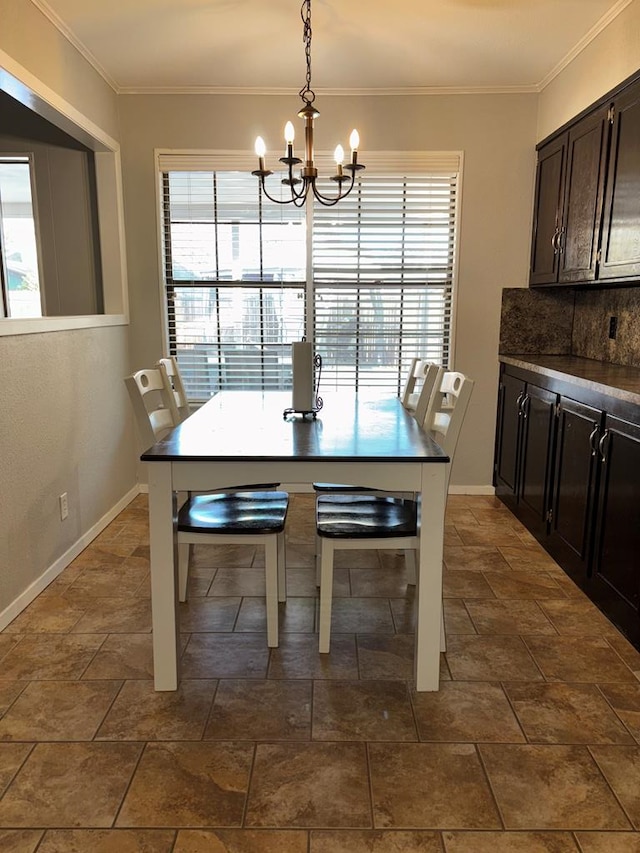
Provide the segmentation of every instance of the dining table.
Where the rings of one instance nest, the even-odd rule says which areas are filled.
[[[220,391],[140,456],[147,463],[150,535],[150,559],[154,686],[158,692],[178,689],[180,664],[176,529],[176,494],[230,488],[233,484],[279,482],[282,488],[304,491],[315,481],[355,484],[370,489],[417,494],[419,547],[416,564],[414,679],[417,691],[437,691],[439,684],[441,642],[443,545],[447,474],[450,459],[394,396],[379,396],[373,388],[363,392],[341,391],[323,393],[322,409],[312,415],[284,414],[291,401],[291,391]]]

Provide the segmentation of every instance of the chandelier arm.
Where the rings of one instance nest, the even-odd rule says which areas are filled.
[[[274,203],[282,205],[292,203],[290,202],[295,202],[296,195],[295,197],[292,190],[292,197],[288,199],[278,199],[271,196],[267,190],[264,177],[261,177],[260,182],[261,188],[264,194],[268,199]]]
[[[333,206],[348,196],[354,187],[355,178],[355,174],[352,175],[349,186],[346,192],[342,192],[342,187],[340,184],[338,196],[333,198],[322,195],[316,187],[315,182],[312,183],[312,189],[315,197],[323,206]]]

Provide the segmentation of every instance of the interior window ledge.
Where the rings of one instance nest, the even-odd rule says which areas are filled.
[[[129,325],[129,318],[125,315],[98,315],[33,318],[0,318],[0,337],[13,335],[36,334],[90,328],[95,328],[125,325]]]

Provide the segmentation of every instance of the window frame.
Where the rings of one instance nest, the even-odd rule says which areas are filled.
[[[425,172],[444,173],[454,170],[457,174],[457,180],[454,207],[453,262],[452,266],[448,358],[448,369],[455,363],[455,352],[461,210],[464,163],[464,151],[443,151],[367,152],[367,166],[383,171],[410,174],[420,174]],[[157,148],[154,152],[155,159],[159,281],[159,285],[162,319],[162,336],[164,353],[169,353],[169,320],[167,306],[162,237],[162,172],[178,170],[191,171],[234,171],[245,170],[251,172],[255,165],[255,156],[254,152],[229,150],[217,151]],[[305,327],[308,335],[312,335],[314,329],[313,278],[312,271],[313,265],[312,252],[307,250],[306,309]],[[329,151],[316,152],[316,160],[326,172],[325,163],[331,170],[332,155]],[[312,215],[307,220],[307,236],[313,231]]]
[[[102,250],[103,314],[22,318],[0,317],[0,337],[16,335],[127,325],[129,320],[120,148],[119,143],[6,53],[0,49],[0,89],[90,148],[94,151],[100,243]]]

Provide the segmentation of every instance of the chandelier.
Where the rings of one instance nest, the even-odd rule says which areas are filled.
[[[284,134],[286,145],[286,154],[278,160],[287,166],[287,176],[281,180],[282,184],[289,187],[290,195],[283,199],[277,199],[270,195],[266,187],[266,180],[273,172],[265,168],[266,147],[262,137],[256,137],[255,152],[258,157],[258,169],[251,173],[258,177],[262,191],[268,199],[279,204],[293,204],[298,207],[303,207],[311,189],[317,201],[326,206],[334,205],[350,193],[354,185],[356,172],[365,168],[358,160],[359,136],[357,130],[353,130],[350,136],[351,159],[349,163],[344,164],[344,151],[341,145],[337,146],[334,153],[336,172],[330,179],[337,184],[337,195],[331,197],[321,194],[316,185],[318,171],[314,163],[314,119],[320,115],[314,104],[316,95],[311,87],[311,0],[303,0],[301,11],[306,61],[306,77],[305,84],[298,93],[304,105],[297,114],[305,123],[305,161],[294,156],[293,144],[295,135],[294,126],[289,120],[286,124]],[[294,175],[293,169],[302,163],[298,177]]]

